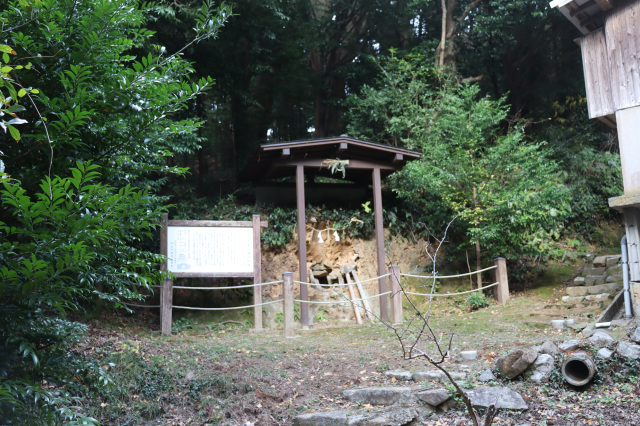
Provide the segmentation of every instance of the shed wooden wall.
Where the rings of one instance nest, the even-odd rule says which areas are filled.
[[[640,105],[640,0],[621,0],[615,3],[615,7],[605,15],[605,30],[599,29],[583,37],[581,43],[589,113],[590,118],[604,117],[613,114],[618,110]]]

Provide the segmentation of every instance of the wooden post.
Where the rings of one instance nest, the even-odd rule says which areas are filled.
[[[305,199],[304,165],[297,165],[296,170],[296,188],[297,210],[298,232],[299,279],[302,283],[307,282],[307,262],[306,239],[306,222]],[[301,307],[300,311],[302,327],[308,329],[309,321],[308,304],[304,302],[308,300],[308,284],[300,284],[300,293]]]
[[[256,214],[252,216],[253,236],[253,257],[254,279],[254,284],[258,284],[262,283],[261,270],[261,237],[260,239],[261,230],[260,215]],[[254,314],[254,330],[260,330],[263,328],[262,307],[262,286],[254,287],[253,302],[254,306],[253,310]]]
[[[390,286],[392,292],[391,296],[392,314],[392,324],[401,324],[403,321],[403,309],[402,304],[403,294],[402,289],[400,283],[400,270],[398,265],[391,265],[391,269]]]
[[[494,286],[494,296],[499,303],[505,304],[509,298],[509,289],[506,262],[506,258],[495,258],[495,264],[497,267],[495,271],[496,282],[499,282],[498,286]]]
[[[284,333],[285,337],[290,338],[295,336],[294,329],[294,318],[293,285],[293,273],[289,272],[285,272],[283,275],[283,317]]]
[[[348,285],[347,286],[351,302],[352,307],[354,311],[354,314],[356,321],[357,324],[362,324],[362,321],[361,316],[359,311],[359,307],[354,300],[356,298],[355,295],[349,273],[347,273],[346,276],[347,281]]]
[[[373,180],[374,215],[378,274],[381,276],[386,274],[386,268],[384,244],[383,214],[381,188],[381,178],[380,167],[373,168],[372,176]],[[388,295],[379,296],[380,312],[380,319],[385,322],[389,320],[388,311]],[[387,289],[386,278],[379,278],[379,294],[386,293]]]
[[[161,333],[167,335],[171,335],[172,317],[172,307],[173,285],[173,281],[170,279],[163,279],[163,284],[161,290],[160,300],[161,308]],[[166,257],[168,254],[167,238],[168,214],[165,212],[160,229],[160,254]],[[161,265],[161,271],[166,272],[167,270],[167,262],[165,259]]]

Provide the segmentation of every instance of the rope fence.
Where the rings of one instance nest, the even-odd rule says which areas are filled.
[[[417,278],[424,279],[434,279],[432,278],[440,279],[455,278],[478,274],[487,271],[495,269],[499,266],[494,265],[484,269],[467,273],[454,275],[444,276],[432,275],[424,276],[408,274],[400,274],[400,276]]]
[[[420,293],[404,291],[400,284],[400,277],[409,277],[426,279],[435,277],[409,274],[401,274],[398,265],[392,265],[389,273],[365,280],[334,284],[317,284],[293,280],[293,272],[287,272],[282,275],[282,280],[244,285],[221,287],[169,286],[163,289],[164,297],[172,297],[172,289],[191,290],[222,290],[248,288],[254,288],[254,296],[263,286],[282,284],[282,297],[278,299],[245,306],[213,308],[172,305],[170,300],[167,309],[177,309],[207,311],[219,311],[249,309],[254,308],[254,315],[260,316],[261,325],[261,307],[278,303],[282,303],[282,309],[284,332],[285,337],[295,337],[294,310],[294,303],[298,303],[314,305],[353,306],[355,316],[358,323],[359,311],[363,309],[370,314],[373,312],[366,301],[378,299],[382,310],[382,303],[390,303],[392,310],[392,317],[389,322],[396,324],[403,322],[402,305],[403,296],[434,297],[457,296],[485,290],[489,288],[494,288],[495,298],[501,303],[505,303],[508,298],[508,283],[506,273],[506,261],[501,258],[496,260],[495,265],[478,271],[463,274],[444,276],[435,276],[436,279],[463,277],[496,269],[495,276],[496,282],[477,289],[453,293],[437,294]],[[344,299],[327,301],[303,300],[299,298],[294,298],[294,285],[316,285],[329,288],[358,286],[373,281],[380,281],[380,293],[368,297],[362,290],[359,298],[351,290],[348,297],[344,292],[334,293],[341,295]],[[121,302],[127,306],[146,308],[156,308],[161,307],[161,315],[166,306],[154,305],[137,305]],[[383,278],[394,277],[387,281],[391,288],[383,286]],[[384,322],[390,319],[382,318]]]
[[[178,309],[194,310],[211,311],[237,310],[240,309],[252,308],[260,306],[269,305],[275,303],[283,302],[284,299],[279,299],[273,301],[265,302],[258,304],[236,307],[212,308],[193,307],[189,307],[181,306],[174,305],[173,308]]]
[[[232,289],[247,288],[264,286],[269,285],[282,283],[282,279],[278,281],[274,281],[265,283],[260,283],[244,285],[233,286],[223,287],[203,287],[181,286],[173,286],[174,289],[198,290],[223,290]]]
[[[430,294],[418,293],[409,292],[405,291],[404,293],[408,295],[422,296],[429,297],[440,297],[453,296],[462,295],[482,291],[482,290],[496,286],[500,284],[500,282],[496,282],[489,285],[480,288],[462,292],[452,293],[437,294],[437,293]]]
[[[393,293],[390,291],[382,293],[372,296],[364,298],[360,298],[348,299],[344,301],[331,301],[327,302],[323,301],[306,301],[298,299],[292,300],[295,302],[300,302],[312,304],[328,304],[332,305],[343,304],[348,304],[361,301],[373,299],[378,298],[382,296],[387,295]]]

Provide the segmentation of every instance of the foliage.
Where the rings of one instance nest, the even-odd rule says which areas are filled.
[[[162,258],[146,248],[163,211],[164,198],[155,194],[166,181],[166,173],[182,174],[186,170],[171,166],[166,160],[175,153],[195,150],[198,121],[184,116],[188,105],[213,82],[206,78],[190,83],[191,66],[181,58],[179,51],[168,55],[165,48],[150,43],[153,33],[143,27],[152,9],[135,1],[22,0],[9,2],[0,12],[4,42],[2,49],[1,114],[14,117],[2,126],[13,137],[0,140],[7,173],[1,173],[0,236],[0,316],[5,319],[0,326],[0,349],[2,353],[0,417],[20,423],[91,422],[76,398],[88,388],[109,386],[105,369],[91,367],[93,361],[70,356],[69,350],[87,328],[67,319],[67,315],[94,308],[98,304],[108,309],[122,307],[122,299],[140,299],[162,275],[157,267]],[[217,10],[210,1],[204,3],[197,13],[194,42],[214,35],[231,11],[226,5]],[[79,373],[92,368],[93,380],[80,380]],[[20,125],[20,133],[10,127]]]
[[[486,307],[488,304],[486,296],[480,292],[473,292],[466,297],[466,301],[468,305],[470,311],[478,310],[478,309]]]
[[[474,85],[450,85],[447,81],[428,79],[429,70],[419,55],[405,58],[390,57],[387,74],[378,83],[380,89],[368,89],[351,98],[353,122],[364,134],[377,133],[393,139],[397,144],[425,151],[421,159],[410,163],[393,179],[394,189],[404,200],[412,200],[424,211],[439,216],[458,216],[457,226],[462,228],[470,243],[478,242],[487,249],[489,256],[501,255],[515,257],[524,254],[537,254],[544,248],[535,241],[558,236],[559,228],[570,212],[568,189],[563,184],[559,170],[544,143],[528,142],[521,128],[517,126],[502,130],[500,126],[508,112],[503,100],[495,101],[479,95],[479,88]],[[372,125],[365,127],[367,114]],[[397,102],[402,108],[393,108]]]
[[[568,222],[570,229],[578,235],[594,241],[601,221],[618,218],[619,214],[608,207],[608,198],[623,194],[621,163],[614,136],[611,131],[588,119],[585,97],[579,95],[566,97],[562,102],[554,101],[551,107],[553,115],[534,127],[534,131],[546,139],[554,149],[554,159],[561,165],[567,186],[569,187],[572,195],[571,203],[572,209]]]

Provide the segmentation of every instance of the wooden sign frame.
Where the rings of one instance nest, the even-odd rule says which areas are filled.
[[[261,270],[261,242],[260,235],[261,227],[266,227],[268,223],[260,220],[260,215],[252,215],[252,221],[202,221],[180,220],[169,220],[165,212],[162,223],[160,237],[160,254],[168,258],[169,247],[168,232],[169,227],[208,227],[231,228],[253,228],[252,244],[253,272],[242,271],[204,272],[172,272],[172,275],[178,278],[185,277],[191,278],[198,277],[252,277],[255,285],[262,282]],[[173,287],[173,278],[164,278],[160,296],[161,314],[161,328],[162,334],[171,335]],[[256,330],[262,329],[262,291],[261,287],[255,287],[253,300],[254,304],[254,326]],[[161,265],[161,271],[168,272],[168,263],[166,259]]]

